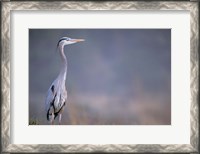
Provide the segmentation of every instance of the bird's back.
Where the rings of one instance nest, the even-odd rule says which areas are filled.
[[[48,90],[45,102],[45,106],[46,112],[49,112],[50,109],[53,108],[54,112],[55,113],[59,111],[64,105],[67,99],[67,92],[65,86],[65,81],[59,80],[59,78],[57,78],[51,85],[49,89]]]

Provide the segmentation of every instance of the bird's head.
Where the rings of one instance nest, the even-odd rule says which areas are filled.
[[[62,46],[69,45],[70,44],[74,44],[75,43],[84,41],[84,39],[74,39],[67,37],[63,37],[58,41],[57,46],[57,47]]]

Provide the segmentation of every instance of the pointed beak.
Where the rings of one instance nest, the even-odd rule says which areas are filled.
[[[76,43],[79,42],[86,41],[83,39],[72,39],[74,40],[70,40]]]

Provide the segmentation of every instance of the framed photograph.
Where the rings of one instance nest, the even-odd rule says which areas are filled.
[[[199,92],[199,31],[198,10],[199,2],[195,1],[191,2],[182,1],[174,2],[109,1],[103,2],[88,1],[84,2],[75,1],[63,2],[48,2],[36,1],[32,2],[20,1],[2,1],[2,49],[1,60],[2,110],[1,126],[2,142],[2,152],[111,152],[157,152],[192,153],[199,153],[199,118],[198,114],[199,108],[198,104]]]

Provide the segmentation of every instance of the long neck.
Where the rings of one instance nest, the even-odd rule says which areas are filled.
[[[67,71],[67,60],[66,56],[64,52],[64,45],[63,45],[59,47],[59,51],[61,58],[62,62],[62,66],[61,70],[60,75],[64,75],[64,79],[66,77]]]

